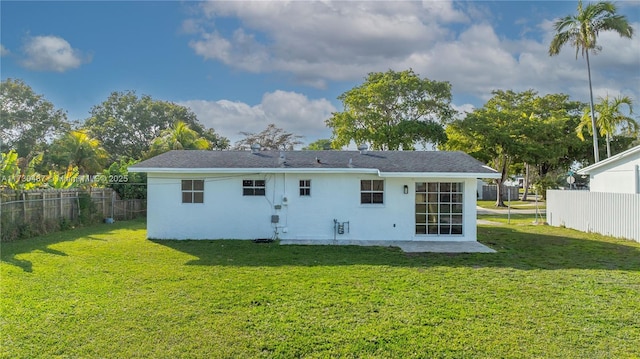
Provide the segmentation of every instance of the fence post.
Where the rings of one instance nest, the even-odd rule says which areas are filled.
[[[508,224],[510,224],[511,206],[511,189],[508,185],[506,188],[507,188],[508,204]]]
[[[27,217],[26,198],[26,193],[23,191],[21,194],[22,198],[23,210],[23,218],[25,221],[26,222],[28,221]]]
[[[75,192],[75,196],[76,202],[75,200],[77,207],[77,217],[79,221],[81,214],[81,212],[79,198],[79,191],[77,191]]]

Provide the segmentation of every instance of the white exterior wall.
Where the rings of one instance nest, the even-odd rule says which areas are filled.
[[[477,189],[476,187],[477,195],[476,193],[477,200],[483,200],[483,187],[488,184],[482,180],[478,179],[476,181]]]
[[[636,154],[593,170],[590,174],[590,191],[595,192],[624,193],[640,193],[640,152]]]
[[[271,238],[275,230],[270,217],[279,214],[278,232],[281,239],[334,240],[334,219],[340,222],[349,222],[348,233],[335,235],[337,240],[404,240],[476,241],[476,179],[426,178],[383,178],[375,175],[353,174],[278,174],[245,175],[239,174],[210,175],[173,175],[148,173],[147,225],[149,239],[244,239]],[[415,182],[464,182],[463,235],[415,235]],[[384,204],[360,204],[360,179],[381,179],[385,181],[384,194]],[[205,179],[204,204],[181,204],[181,179]],[[266,196],[242,196],[242,179],[266,179]],[[311,196],[299,196],[299,180],[311,180]],[[403,194],[404,185],[408,185],[409,193]],[[284,195],[288,201],[283,202]]]

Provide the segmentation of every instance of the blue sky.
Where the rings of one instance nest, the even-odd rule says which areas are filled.
[[[362,82],[367,72],[412,69],[422,77],[452,82],[455,107],[462,111],[481,106],[491,95],[492,89],[538,90],[541,94],[563,92],[580,101],[588,101],[585,62],[568,46],[557,58],[546,55],[554,19],[575,12],[576,1],[441,1],[409,2],[387,1],[351,2],[275,1],[243,2],[147,1],[119,2],[69,1],[32,2],[1,1],[0,72],[2,79],[20,78],[59,108],[66,109],[70,120],[86,120],[92,106],[99,104],[113,91],[131,90],[190,107],[202,123],[234,141],[240,138],[239,131],[258,132],[271,123],[305,137],[306,142],[331,136],[323,121],[333,112],[341,110],[338,95]],[[600,37],[601,53],[592,58],[594,89],[596,96],[625,94],[640,102],[640,34],[631,40],[603,32]],[[619,12],[627,16],[637,34],[640,30],[640,2],[618,1]]]

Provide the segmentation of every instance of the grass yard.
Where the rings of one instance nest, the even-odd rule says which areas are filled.
[[[516,210],[521,209],[527,209],[532,210],[536,208],[536,203],[534,199],[525,201],[517,200],[512,200],[510,204],[511,208]],[[477,200],[477,206],[488,209],[494,209],[498,208],[495,206],[496,200]],[[539,199],[537,203],[538,209],[546,209],[546,202]],[[509,205],[509,201],[505,200],[504,202],[507,207]],[[500,209],[507,209],[505,207]]]
[[[237,241],[146,241],[144,222],[136,221],[89,227],[1,245],[0,357],[7,358],[154,358],[358,357],[401,358],[636,358],[640,357],[640,244],[566,229],[527,225],[525,220],[519,224],[479,227],[480,241],[499,251],[494,254],[406,254],[391,248],[320,246],[284,246]]]

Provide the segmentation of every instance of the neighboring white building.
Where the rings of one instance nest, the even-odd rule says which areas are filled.
[[[275,238],[330,243],[334,241],[476,241],[476,178],[497,178],[501,175],[463,152],[421,151],[252,151],[171,151],[131,166],[128,171],[148,173],[147,212],[147,237],[153,239],[252,239]]]
[[[577,171],[578,175],[590,175],[590,191],[595,192],[625,193],[640,194],[640,145],[630,149]]]

